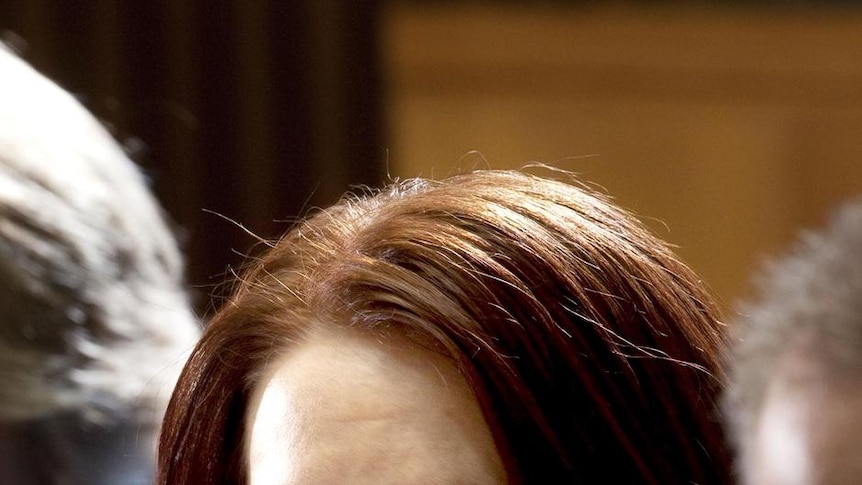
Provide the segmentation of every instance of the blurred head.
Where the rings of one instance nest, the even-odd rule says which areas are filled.
[[[181,363],[199,332],[183,287],[183,261],[161,211],[138,170],[100,124],[69,95],[0,45],[0,192],[0,382],[0,448],[18,451],[0,453],[0,482],[9,483],[113,483],[93,476],[99,470],[140,458],[145,474],[151,475],[155,433]],[[41,479],[28,476],[28,467],[38,467]]]
[[[355,483],[542,483],[579,481],[617,483],[725,483],[727,459],[713,404],[723,378],[717,359],[722,343],[715,309],[696,276],[630,216],[586,188],[515,172],[481,171],[434,182],[416,180],[395,184],[377,194],[349,197],[299,223],[249,266],[229,299],[211,321],[184,370],[166,415],[160,446],[160,484],[351,482]]]
[[[789,254],[773,262],[761,276],[759,299],[745,306],[734,328],[736,339],[729,358],[732,376],[725,400],[730,432],[738,452],[739,473],[745,484],[850,484],[862,481],[862,469],[856,447],[862,443],[862,288],[862,203],[846,206],[824,231],[804,236]]]

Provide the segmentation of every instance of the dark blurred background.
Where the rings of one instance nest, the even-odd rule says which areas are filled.
[[[227,265],[236,266],[255,240],[214,212],[232,219],[263,238],[275,237],[310,207],[330,204],[353,184],[379,185],[383,180],[384,157],[382,137],[379,31],[379,7],[376,1],[353,2],[116,0],[38,1],[0,1],[0,30],[21,55],[72,93],[108,125],[146,171],[157,194],[174,219],[188,255],[190,282],[199,290],[201,311],[208,310],[211,287],[222,282]]]
[[[0,33],[33,64],[61,84],[106,122],[145,170],[183,238],[200,312],[211,310],[210,295],[256,242],[226,217],[265,238],[275,237],[310,208],[328,205],[355,184],[377,186],[392,177],[439,176],[474,167],[514,168],[536,160],[570,170],[601,186],[641,216],[699,272],[726,303],[748,294],[748,277],[764,256],[785,247],[801,227],[820,224],[835,205],[862,192],[862,10],[852,2],[772,2],[366,1],[18,0],[0,0]]]

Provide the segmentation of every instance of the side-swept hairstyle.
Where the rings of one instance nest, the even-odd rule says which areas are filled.
[[[588,189],[519,172],[479,171],[436,182],[416,180],[395,184],[375,195],[348,198],[298,224],[249,267],[231,298],[212,319],[184,371],[167,413],[160,445],[160,484],[247,483],[244,443],[248,399],[268,363],[300,341],[309,322],[402,334],[432,341],[458,365],[474,389],[512,483],[727,483],[728,458],[713,404],[724,378],[718,362],[723,340],[715,306],[696,276],[632,217]]]

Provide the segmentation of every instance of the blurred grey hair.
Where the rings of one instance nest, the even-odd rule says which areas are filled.
[[[790,252],[782,258],[771,262],[758,277],[759,299],[742,307],[739,317],[732,327],[736,335],[728,361],[731,379],[724,400],[730,435],[737,449],[738,466],[744,478],[753,465],[757,424],[769,384],[779,370],[782,358],[802,359],[823,369],[830,378],[862,380],[862,200],[847,205],[837,212],[825,231],[805,233]]]
[[[184,289],[184,263],[175,240],[141,173],[107,132],[75,99],[0,45],[0,272],[0,420],[11,421],[40,418],[61,412],[78,412],[91,422],[136,419],[158,424],[184,359],[200,332]]]

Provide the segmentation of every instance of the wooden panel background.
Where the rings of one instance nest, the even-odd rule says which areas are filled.
[[[236,264],[254,240],[203,208],[230,216],[266,237],[277,234],[308,206],[328,204],[352,184],[379,185],[386,169],[393,176],[439,176],[469,166],[518,167],[535,160],[566,168],[606,188],[620,203],[641,215],[692,264],[727,302],[746,293],[748,276],[760,258],[783,247],[800,227],[822,223],[829,209],[862,189],[862,12],[854,8],[710,6],[688,7],[681,3],[559,6],[559,2],[339,2],[334,0],[293,2],[92,0],[53,3],[46,0],[0,0],[0,32],[25,39],[25,57],[76,94],[132,144],[186,241],[192,283],[200,288],[202,303],[227,264]]]
[[[862,192],[862,11],[850,8],[687,7],[673,3],[662,6],[561,6],[450,2],[435,5],[393,2],[383,14],[383,55],[387,93],[385,104],[390,172],[394,177],[441,176],[469,167],[515,168],[536,160],[569,170],[607,189],[619,203],[646,219],[659,235],[679,246],[678,252],[702,275],[727,306],[749,293],[749,276],[765,256],[783,249],[801,227],[821,224],[833,206]]]

